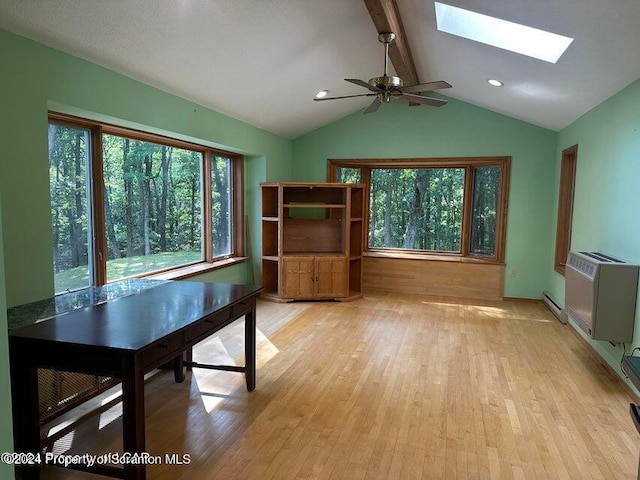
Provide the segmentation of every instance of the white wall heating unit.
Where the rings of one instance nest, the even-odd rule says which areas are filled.
[[[634,328],[639,266],[627,263],[612,256],[594,252],[569,252],[565,273],[565,311],[572,320],[593,339],[621,343],[628,343],[632,341]]]

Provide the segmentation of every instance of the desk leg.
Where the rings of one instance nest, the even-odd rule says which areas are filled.
[[[194,348],[190,347],[185,351],[184,356],[184,361],[189,362],[193,362],[193,349]],[[186,369],[188,371],[192,371],[192,369],[191,365],[188,365]]]
[[[253,299],[253,308],[245,316],[245,362],[246,360],[245,371],[246,383],[248,391],[252,391],[255,389],[256,375],[256,326],[255,303],[255,299]]]
[[[123,413],[122,417],[123,433],[123,452],[128,453],[145,453],[145,419],[144,396],[144,373],[139,362],[134,355],[123,358],[122,367],[122,395]],[[146,480],[146,465],[124,465],[124,480]]]
[[[186,353],[182,353],[173,359],[174,379],[176,383],[181,383],[184,381],[185,377],[183,361],[183,357]]]
[[[21,358],[21,353],[25,351],[18,346],[13,346],[10,339],[10,366],[13,424],[14,446],[15,452],[21,452],[35,454],[40,453],[40,438],[38,388],[38,377],[37,368],[27,366],[25,359]],[[40,465],[16,467],[16,472],[20,472],[17,477],[23,480],[37,480],[40,476]]]

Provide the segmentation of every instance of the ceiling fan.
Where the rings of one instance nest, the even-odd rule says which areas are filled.
[[[445,81],[437,81],[409,86],[403,86],[403,82],[401,78],[387,74],[388,53],[389,45],[395,38],[395,33],[381,33],[378,37],[379,41],[385,45],[385,51],[384,72],[383,76],[371,78],[368,82],[357,79],[344,79],[346,81],[365,88],[372,92],[372,93],[331,97],[314,98],[315,101],[320,101],[359,97],[375,97],[372,103],[365,109],[364,114],[372,113],[378,110],[382,103],[389,103],[392,98],[397,99],[404,99],[412,103],[420,104],[438,107],[445,105],[448,101],[415,94],[419,93],[451,87],[449,83]]]

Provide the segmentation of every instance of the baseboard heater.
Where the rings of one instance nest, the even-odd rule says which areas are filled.
[[[562,314],[562,308],[554,297],[547,291],[543,291],[543,301],[549,309],[558,319],[562,324],[566,323],[566,320]]]

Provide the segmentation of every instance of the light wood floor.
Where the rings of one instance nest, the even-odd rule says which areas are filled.
[[[636,479],[640,441],[627,410],[632,399],[572,332],[553,317],[542,304],[527,302],[498,302],[458,301],[428,297],[368,296],[356,302],[275,304],[260,301],[258,313],[258,378],[256,391],[246,392],[241,374],[198,370],[182,384],[174,384],[171,372],[161,372],[146,385],[147,443],[150,454],[187,453],[192,460],[190,466],[149,466],[147,478],[159,480],[416,479]],[[119,407],[115,407],[55,442],[56,453],[120,451]],[[197,360],[242,362],[242,322],[238,322],[196,349]],[[98,479],[92,475],[45,467],[42,479]]]

